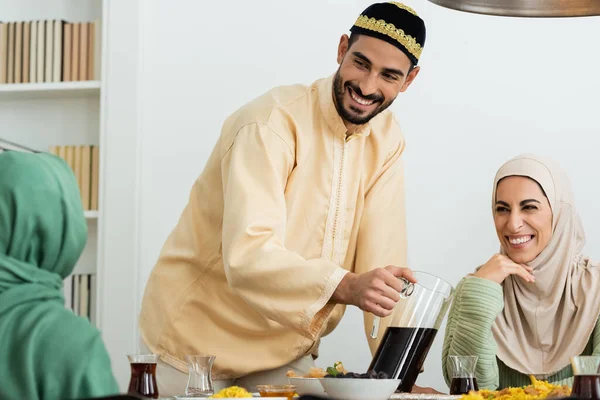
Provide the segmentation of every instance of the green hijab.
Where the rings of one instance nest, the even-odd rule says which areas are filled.
[[[9,151],[0,153],[0,348],[3,360],[0,365],[0,398],[55,399],[70,399],[92,397],[118,393],[118,388],[111,369],[110,361],[99,332],[84,318],[76,316],[64,307],[62,281],[71,273],[85,246],[87,239],[87,224],[84,216],[77,182],[70,168],[61,158],[48,154],[35,154]]]

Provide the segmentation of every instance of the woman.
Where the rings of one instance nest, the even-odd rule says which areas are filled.
[[[530,384],[529,374],[556,384],[572,384],[571,356],[600,354],[600,329],[597,324],[600,308],[600,268],[581,253],[585,240],[583,227],[575,209],[569,181],[564,173],[554,162],[530,155],[521,155],[506,162],[496,174],[492,199],[495,228],[501,245],[501,253],[495,255],[475,272],[462,280],[457,287],[456,296],[449,314],[443,349],[443,370],[447,384],[451,383],[449,355],[478,355],[476,375],[479,387],[493,390]]]
[[[112,372],[109,358],[98,331],[85,319],[77,316],[65,308],[62,290],[62,280],[71,273],[86,243],[87,229],[76,180],[68,165],[59,158],[49,154],[34,154],[8,151],[0,154],[0,333],[0,399],[72,399],[104,396],[117,393],[118,387]]]

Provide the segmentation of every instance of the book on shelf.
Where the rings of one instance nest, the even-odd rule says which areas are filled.
[[[0,84],[9,83],[35,83],[100,80],[101,42],[101,18],[90,22],[69,22],[57,19],[29,21],[8,21],[0,22]]]
[[[99,162],[99,150],[98,146],[92,145],[65,145],[63,146],[54,146],[50,147],[49,152],[62,158],[72,169],[77,180],[84,210],[87,211],[98,211]]]
[[[93,325],[96,322],[95,303],[97,287],[96,289],[96,274],[74,274],[67,277],[63,283],[63,293],[65,300],[65,307],[73,311],[74,314],[88,318]]]

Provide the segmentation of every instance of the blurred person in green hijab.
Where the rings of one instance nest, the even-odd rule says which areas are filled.
[[[63,280],[71,273],[85,246],[87,239],[87,226],[75,177],[68,165],[58,157],[48,154],[37,154],[10,151],[0,153],[0,358],[0,399],[72,399],[104,396],[118,393],[118,387],[112,372],[110,360],[99,331],[86,319],[75,315],[65,307],[62,289]]]

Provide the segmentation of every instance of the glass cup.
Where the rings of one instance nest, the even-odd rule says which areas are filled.
[[[397,391],[404,392],[411,392],[440,326],[445,316],[452,299],[454,290],[453,286],[441,279],[429,273],[416,271],[412,272],[418,283],[412,283],[403,278],[399,278],[405,287],[399,292],[400,299],[389,317],[390,324],[386,329],[368,369],[377,372],[385,372],[389,378],[402,380]],[[372,339],[378,338],[379,324],[379,318],[375,316],[371,334]]]
[[[158,399],[159,397],[159,392],[156,380],[156,368],[159,356],[152,354],[144,354],[140,355],[128,355],[131,371],[128,393],[132,395],[137,395],[149,398]]]
[[[189,376],[186,391],[186,396],[208,397],[213,395],[214,391],[212,377],[212,366],[216,357],[211,355],[187,355],[186,358],[188,364]]]
[[[577,356],[571,358],[571,363],[574,375],[574,379],[572,391],[572,396],[587,399],[600,399],[600,356]]]
[[[478,356],[472,356],[454,355],[448,357],[448,363],[450,370],[451,383],[450,390],[450,395],[458,395],[467,394],[471,391],[477,391],[478,387],[475,375],[475,369],[477,364]]]

